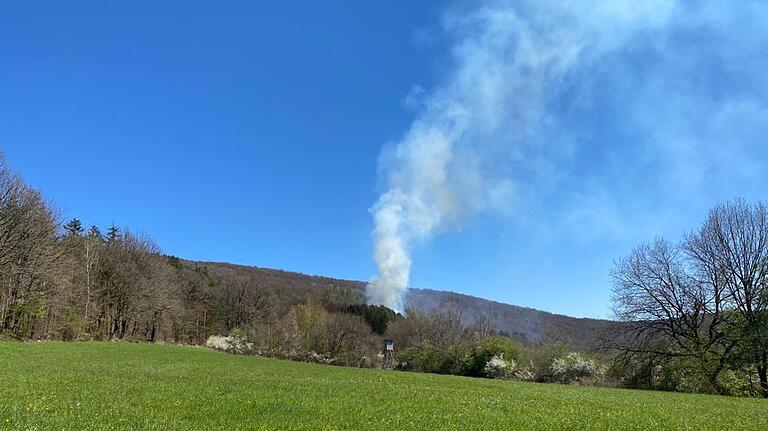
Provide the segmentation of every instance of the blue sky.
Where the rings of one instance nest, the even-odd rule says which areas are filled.
[[[758,1],[629,2],[538,2],[525,0],[464,2],[307,2],[206,4],[202,2],[136,2],[114,5],[81,2],[6,5],[0,21],[0,146],[13,166],[69,216],[104,226],[113,222],[149,233],[166,253],[192,259],[224,261],[363,280],[375,277],[372,207],[393,188],[428,206],[428,230],[411,211],[402,222],[410,233],[405,247],[412,262],[409,285],[455,291],[577,316],[609,317],[611,264],[641,242],[660,234],[674,238],[697,225],[714,203],[733,198],[766,199],[768,180],[765,137],[768,133],[768,5]],[[447,131],[443,154],[422,143],[423,130]],[[428,161],[448,157],[437,172],[440,180],[425,188],[423,153]]]

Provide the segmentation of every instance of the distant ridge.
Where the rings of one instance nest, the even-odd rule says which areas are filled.
[[[587,349],[595,347],[598,340],[612,321],[587,318],[577,318],[519,306],[497,302],[464,294],[428,289],[410,288],[406,296],[406,306],[427,313],[448,309],[460,311],[464,321],[469,324],[480,318],[486,319],[499,331],[526,344],[537,344],[549,341],[562,341],[577,349]],[[322,299],[330,294],[353,294],[359,301],[363,298],[366,282],[305,274],[296,272],[219,262],[185,261],[188,266],[206,271],[211,278],[228,277],[250,277],[288,303]]]

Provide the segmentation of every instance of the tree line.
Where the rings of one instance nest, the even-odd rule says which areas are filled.
[[[104,232],[97,226],[85,227],[78,218],[62,224],[56,209],[45,201],[38,191],[28,186],[19,175],[10,168],[4,158],[0,156],[0,335],[20,339],[123,339],[201,343],[211,332],[231,328],[258,312],[262,294],[242,280],[225,283],[223,288],[200,271],[181,264],[180,260],[162,255],[156,244],[148,236],[111,226]]]

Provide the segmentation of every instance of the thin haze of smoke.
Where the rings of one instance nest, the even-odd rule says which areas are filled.
[[[494,1],[488,0],[471,10],[457,9],[446,15],[443,23],[446,33],[454,38],[453,53],[455,66],[442,85],[427,93],[415,119],[400,141],[382,156],[381,169],[385,176],[386,189],[372,208],[374,223],[374,258],[379,271],[367,288],[368,302],[401,310],[411,268],[411,250],[416,245],[456,225],[478,211],[493,210],[510,213],[515,202],[523,206],[526,185],[513,169],[530,171],[537,175],[548,175],[548,170],[537,164],[537,156],[567,151],[540,137],[552,117],[548,106],[561,92],[570,75],[628,47],[636,40],[662,30],[679,10],[676,2],[660,0],[617,0],[600,2],[566,0],[545,2],[536,0]]]

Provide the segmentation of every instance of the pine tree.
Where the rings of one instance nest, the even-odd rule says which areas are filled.
[[[100,230],[96,225],[92,225],[89,229],[88,234],[89,237],[93,238],[97,238],[101,239],[102,238],[102,234]]]
[[[107,238],[110,243],[119,239],[121,235],[120,228],[119,228],[113,224],[108,229],[107,234]]]
[[[84,231],[81,221],[76,218],[69,222],[64,225],[64,229],[68,232],[68,235],[73,236],[81,236]]]

